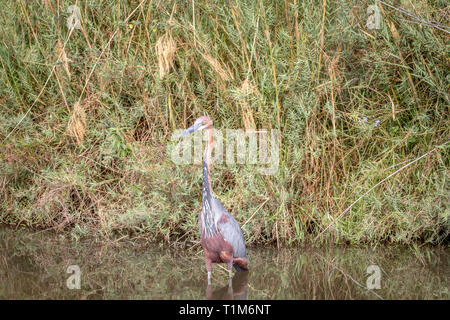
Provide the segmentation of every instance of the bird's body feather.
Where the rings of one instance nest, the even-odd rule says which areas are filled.
[[[203,178],[202,201],[202,211],[199,216],[199,222],[198,220],[199,229],[202,239],[206,239],[204,247],[212,257],[219,257],[221,251],[220,246],[212,245],[208,245],[208,241],[216,243],[223,240],[230,245],[232,250],[233,265],[237,271],[248,270],[246,250],[243,234],[239,224],[233,216],[225,209],[220,201],[212,196],[208,178],[209,172],[206,160],[203,161]],[[222,238],[218,241],[217,237]]]
[[[233,216],[225,209],[220,201],[213,197],[211,186],[209,170],[213,140],[212,127],[212,122],[210,118],[203,116],[196,120],[194,124],[179,135],[182,136],[188,134],[207,128],[209,137],[206,146],[203,160],[202,197],[202,210],[198,217],[198,225],[201,237],[201,244],[204,250],[206,267],[208,272],[208,282],[210,285],[211,273],[211,263],[227,263],[229,268],[230,284],[232,274],[231,265],[238,271],[248,270],[248,262],[243,234],[239,224]]]
[[[233,248],[233,257],[245,258],[247,257],[243,234],[239,224],[231,214],[226,210],[218,199],[214,199],[214,204],[219,212],[227,218],[225,219],[219,219],[218,228],[219,231],[227,242],[229,242]]]

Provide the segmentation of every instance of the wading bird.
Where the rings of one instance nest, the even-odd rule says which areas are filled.
[[[229,271],[229,284],[231,287],[232,279],[232,266],[238,271],[248,271],[248,263],[243,234],[239,224],[231,214],[226,210],[218,199],[214,198],[212,194],[210,174],[210,163],[213,144],[212,121],[208,116],[202,116],[197,119],[193,125],[181,133],[179,137],[201,130],[206,129],[208,134],[203,160],[202,201],[202,210],[198,217],[198,222],[201,238],[201,242],[204,252],[208,281],[209,286],[211,283],[211,273],[212,263],[226,263]]]

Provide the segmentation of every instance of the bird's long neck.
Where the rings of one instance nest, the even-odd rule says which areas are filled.
[[[203,186],[202,191],[203,189],[202,197],[208,196],[212,196],[212,192],[210,174],[210,168],[211,158],[213,143],[213,139],[212,128],[208,128],[207,131],[208,138],[207,139],[204,155],[203,160]]]
[[[214,217],[213,200],[210,177],[210,165],[212,148],[213,138],[212,132],[212,128],[208,128],[208,139],[206,143],[205,151],[203,161],[203,168],[202,191],[202,209],[201,220],[203,228],[202,232],[203,236],[208,237],[214,236],[217,232],[216,219],[215,215]]]

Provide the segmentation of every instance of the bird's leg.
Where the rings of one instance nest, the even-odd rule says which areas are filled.
[[[206,257],[205,256],[205,260],[207,272],[208,285],[211,285],[211,273],[212,265],[212,261]]]
[[[229,278],[229,288],[233,287],[232,286],[232,262],[230,262],[229,264],[228,262]]]
[[[206,290],[206,299],[209,300],[213,299],[214,298],[212,292],[212,286],[209,284],[208,283]]]
[[[232,284],[232,262],[230,262],[229,264],[228,262],[229,276],[229,283],[227,292],[230,299],[234,299],[233,289]]]

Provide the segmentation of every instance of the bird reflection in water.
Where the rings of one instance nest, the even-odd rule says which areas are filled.
[[[211,284],[208,284],[206,291],[206,300],[246,300],[247,296],[248,278],[249,272],[236,272],[232,280],[231,286],[228,284],[220,288],[213,291]]]

